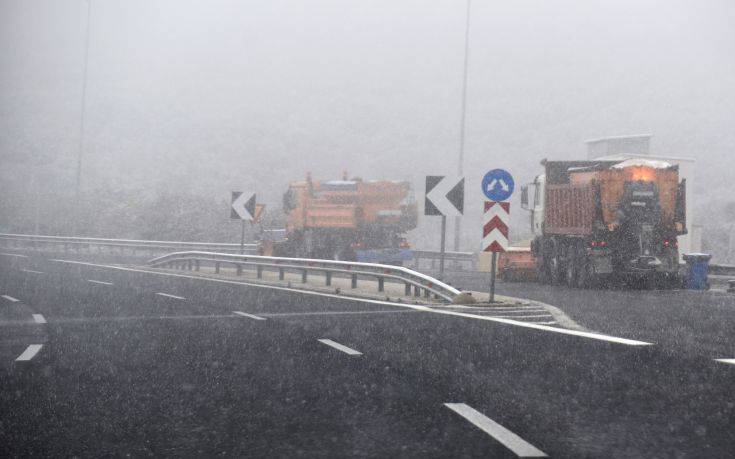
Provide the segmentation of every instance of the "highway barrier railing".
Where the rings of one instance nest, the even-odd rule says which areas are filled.
[[[467,271],[475,271],[477,268],[477,262],[478,258],[476,253],[472,252],[461,252],[447,251],[445,254],[445,262],[453,262],[451,264],[446,263],[446,267],[452,267],[452,265]],[[413,266],[418,270],[420,267],[421,260],[426,260],[431,262],[431,269],[438,269],[439,260],[441,255],[441,251],[421,250],[413,250]]]
[[[11,234],[0,233],[0,245],[6,248],[31,249],[48,249],[79,252],[86,251],[91,252],[94,247],[98,253],[105,249],[116,249],[121,252],[128,250],[133,254],[137,251],[145,251],[145,253],[178,251],[183,250],[198,250],[236,253],[240,252],[240,244],[231,243],[190,242],[168,241],[160,241],[74,237],[35,235]],[[244,244],[244,253],[255,253],[258,248],[257,244]]]
[[[731,265],[709,264],[709,273],[714,275],[735,276],[735,266]]]
[[[150,267],[163,267],[198,271],[204,265],[212,266],[217,274],[223,265],[234,267],[237,275],[242,275],[244,266],[253,269],[258,279],[262,279],[264,271],[278,272],[279,280],[284,280],[285,272],[301,274],[301,282],[306,285],[309,274],[319,274],[324,276],[326,286],[331,286],[334,275],[351,279],[351,286],[354,290],[358,285],[358,278],[377,280],[377,292],[384,292],[385,282],[399,283],[405,287],[405,295],[417,297],[423,296],[429,298],[433,295],[437,298],[452,302],[461,292],[455,288],[434,278],[405,267],[381,264],[313,259],[289,258],[196,251],[174,252],[148,261]]]

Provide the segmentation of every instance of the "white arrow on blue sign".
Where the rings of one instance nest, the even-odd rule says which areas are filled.
[[[506,201],[512,194],[514,190],[514,180],[510,173],[502,169],[493,169],[484,175],[482,182],[482,190],[486,197],[490,200],[499,202]]]

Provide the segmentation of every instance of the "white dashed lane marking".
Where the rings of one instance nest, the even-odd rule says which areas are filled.
[[[548,457],[544,452],[527,442],[517,435],[471,407],[463,403],[445,403],[444,405],[505,446],[519,457]]]
[[[36,323],[39,324],[46,324],[47,322],[43,315],[41,314],[33,314],[33,318]]]
[[[348,347],[329,339],[318,339],[318,341],[333,348],[350,355],[362,355],[362,353],[358,351]]]
[[[722,363],[732,364],[735,365],[735,359],[713,359],[715,360]]]
[[[17,361],[29,361],[41,350],[42,346],[41,344],[30,344],[22,354],[15,359]]]
[[[0,255],[13,257],[28,258],[28,257],[29,256],[20,254],[4,253],[0,253]]]
[[[113,283],[109,282],[101,281],[90,279],[86,280],[91,283],[103,285],[114,285]]]
[[[186,300],[186,298],[178,296],[165,293],[157,292],[156,295],[157,295],[169,298],[181,300]]]
[[[44,274],[44,272],[28,269],[21,269],[22,272],[37,274]]]
[[[266,320],[265,318],[255,315],[239,311],[233,311],[234,314],[245,317],[251,318],[257,320]]]
[[[19,300],[11,296],[7,295],[2,295],[2,299],[3,298],[9,301],[14,302],[19,302]]]

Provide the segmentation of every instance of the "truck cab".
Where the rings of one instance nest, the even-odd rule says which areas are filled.
[[[521,207],[530,212],[531,227],[534,237],[539,237],[543,235],[545,187],[546,179],[545,174],[541,174],[536,177],[532,183],[522,186],[521,193]],[[531,194],[529,197],[529,191]]]

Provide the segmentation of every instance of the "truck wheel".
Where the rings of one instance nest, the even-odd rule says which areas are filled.
[[[593,273],[591,271],[591,267],[586,254],[584,243],[578,243],[575,248],[575,255],[573,262],[575,265],[576,276],[574,284],[575,287],[581,289],[587,289],[590,285],[590,279]]]
[[[555,251],[554,255],[551,257],[549,265],[549,271],[550,283],[553,285],[557,285],[561,284],[562,280],[562,265],[561,258],[560,254]]]
[[[567,260],[565,272],[565,279],[568,286],[573,288],[577,286],[577,280],[578,276],[575,259],[571,257]]]
[[[583,260],[580,264],[578,271],[577,280],[577,288],[584,289],[590,288],[592,285],[592,279],[593,273],[591,273],[591,267],[587,261]]]

